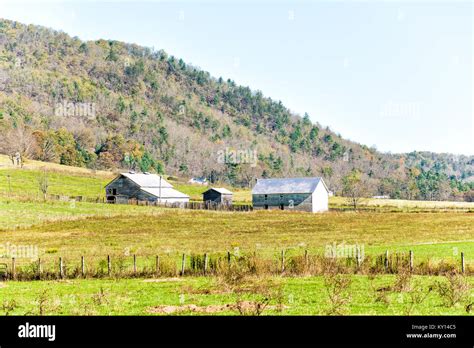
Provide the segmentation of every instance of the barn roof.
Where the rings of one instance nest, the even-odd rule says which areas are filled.
[[[135,173],[121,173],[122,176],[126,177],[134,182],[141,187],[151,187],[149,188],[157,187],[168,188],[172,188],[173,186],[161,177],[161,181],[159,175],[155,174]]]
[[[268,179],[259,179],[253,189],[251,194],[279,194],[302,193],[310,193],[314,192],[319,183],[322,182],[326,190],[328,190],[321,177],[307,177],[305,178],[290,178]]]
[[[142,190],[159,198],[165,199],[168,198],[189,198],[189,196],[172,188],[162,187],[161,189],[158,187],[151,187],[153,188],[146,187],[142,187]],[[161,198],[160,196],[161,193]]]
[[[219,193],[226,195],[232,195],[233,193],[225,188],[211,188],[204,192],[205,193],[206,193],[212,190],[213,190]]]

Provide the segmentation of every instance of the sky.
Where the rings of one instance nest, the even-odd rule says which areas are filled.
[[[306,111],[313,121],[331,129],[344,137],[386,152],[430,151],[474,155],[473,30],[474,4],[470,1],[352,1],[244,0],[120,1],[0,0],[0,17],[31,24],[37,24],[60,30],[84,40],[112,39],[165,50],[169,54],[210,72],[212,76],[231,79],[276,100],[280,100],[292,111],[302,116]]]

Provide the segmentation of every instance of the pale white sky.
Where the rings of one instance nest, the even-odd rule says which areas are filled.
[[[282,102],[292,110],[300,114],[308,112],[312,119],[350,139],[384,151],[405,152],[414,150],[474,154],[473,79],[473,4],[469,1],[424,1],[413,4],[406,1],[336,1],[223,1],[59,1],[0,1],[0,17],[47,26],[87,40],[102,38],[130,42],[161,49],[209,72],[216,77],[229,78]]]

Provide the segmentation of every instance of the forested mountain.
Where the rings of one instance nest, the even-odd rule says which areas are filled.
[[[85,42],[64,33],[38,26],[28,25],[0,19],[0,152],[15,156],[99,169],[130,169],[161,172],[182,177],[206,176],[213,182],[218,181],[244,186],[253,186],[256,178],[266,177],[322,175],[332,190],[338,193],[342,191],[344,177],[357,171],[367,186],[368,194],[389,195],[396,198],[441,199],[473,199],[474,157],[418,152],[406,154],[388,154],[342,138],[328,128],[311,122],[309,115],[293,115],[282,103],[227,79],[213,77],[208,73],[164,52],[121,42],[102,40]]]

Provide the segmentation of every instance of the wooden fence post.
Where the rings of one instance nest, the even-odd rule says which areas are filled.
[[[160,258],[157,254],[155,262],[156,270],[156,276],[158,277],[160,273]]]
[[[38,258],[38,279],[42,279],[41,278],[42,269],[41,258]]]
[[[356,258],[357,268],[360,269],[361,264],[361,260],[360,247],[358,246],[356,246]]]
[[[461,272],[464,273],[465,273],[465,259],[464,252],[461,252]]]
[[[182,257],[181,270],[180,275],[183,276],[184,276],[185,268],[185,255],[183,252]]]
[[[16,278],[16,260],[14,256],[12,259],[12,279],[15,280]]]
[[[109,254],[107,257],[108,276],[112,275],[111,274],[111,259]]]
[[[309,264],[308,265],[309,261],[308,263],[309,260],[308,255],[308,250],[306,249],[304,253],[304,256],[305,268],[308,268]]]
[[[133,257],[133,273],[136,274],[137,272],[136,256],[136,254],[134,254]]]
[[[64,276],[63,267],[63,260],[61,256],[59,259],[59,269],[60,277],[62,280]]]
[[[84,256],[81,256],[81,271],[82,277],[85,277],[85,260]]]
[[[389,252],[387,249],[385,253],[384,266],[386,271],[388,272],[389,264]]]
[[[205,276],[207,274],[208,262],[208,255],[206,252],[204,255],[204,272]]]
[[[284,249],[282,249],[281,254],[281,273],[284,273],[285,269],[285,253]]]
[[[414,268],[414,262],[413,264],[414,254],[412,250],[410,250],[409,253],[409,264],[410,272],[412,272]]]

